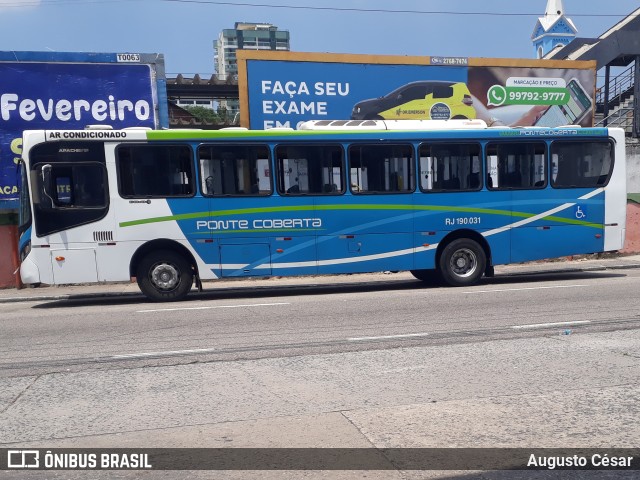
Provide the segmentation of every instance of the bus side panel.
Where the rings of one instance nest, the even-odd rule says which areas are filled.
[[[315,235],[310,234],[304,235],[294,235],[285,233],[280,236],[274,236],[270,238],[271,258],[271,267],[273,275],[313,275],[318,273],[317,260],[316,239]]]
[[[98,252],[110,247],[116,249],[115,245],[106,245],[107,241],[101,240],[104,235],[112,235],[114,224],[113,205],[109,209],[104,218],[94,222],[70,228],[66,230],[34,239],[34,249],[38,245],[49,245],[49,248],[39,248],[38,265],[43,275],[41,282],[53,284],[94,283],[98,281],[121,281],[130,279],[126,268],[113,272],[108,275],[99,276],[98,272],[103,268]],[[51,268],[44,268],[45,263],[49,264]],[[46,249],[46,255],[41,251]],[[115,264],[116,269],[119,264]],[[44,258],[48,255],[48,259]]]
[[[522,218],[525,224],[512,229],[512,262],[520,262],[571,255],[592,253],[602,251],[604,246],[603,226],[604,218],[604,192],[588,198],[582,198],[592,193],[595,189],[558,189],[549,188],[539,191],[514,191],[514,211],[519,211],[536,217]],[[544,217],[538,218],[541,213]],[[561,206],[562,210],[556,211]]]
[[[317,262],[316,235],[324,230],[325,226],[322,220],[318,218],[315,208],[314,197],[302,195],[281,196],[274,193],[271,197],[252,201],[257,205],[265,206],[247,217],[256,238],[269,244],[271,259],[271,271],[273,275],[291,276],[296,275],[312,275],[317,274]]]
[[[377,234],[334,236],[318,236],[318,250],[322,252],[318,261],[318,267],[319,273],[327,274],[377,272],[390,270],[395,271],[412,269],[414,262],[413,256],[415,248],[411,247],[413,235],[408,233],[395,233],[387,235]]]
[[[257,239],[238,238],[234,237],[221,239],[217,242],[218,246],[220,262],[220,277],[236,277],[269,276],[272,274],[271,253],[269,238]]]
[[[197,195],[193,198],[169,200],[169,205],[184,239],[188,242],[191,251],[198,266],[198,272],[201,279],[206,280],[216,279],[220,277],[220,251],[209,227],[211,218],[210,199]]]
[[[96,250],[97,268],[97,276],[99,282],[110,282],[117,281],[119,282],[130,281],[129,262],[135,252],[144,242],[125,242],[119,241],[114,244],[110,243],[108,244],[99,244]]]
[[[416,245],[413,265],[410,269],[419,270],[428,270],[436,268],[436,253],[438,246],[448,232],[442,231],[420,231],[414,233],[413,244]]]
[[[491,265],[503,265],[511,262],[511,247],[512,239],[510,231],[506,231],[493,235],[485,236],[485,240],[487,241],[491,254]],[[483,237],[486,232],[483,232]]]
[[[602,234],[600,239],[596,238],[597,231],[582,226],[555,226],[547,230],[542,230],[542,235],[531,235],[532,228],[522,228],[512,231],[513,248],[512,253],[512,262],[521,262],[572,255],[593,253],[602,251],[603,245]]]
[[[615,151],[614,170],[605,191],[605,240],[604,251],[610,251],[622,249],[624,245],[626,226],[627,197],[626,154],[625,136],[624,132],[618,128],[608,129],[615,142]]]
[[[197,233],[198,238],[193,245],[205,262],[209,272],[217,277],[228,277],[317,274],[316,255],[316,230],[322,229],[319,220],[315,219],[313,200],[305,196],[284,198],[274,194],[270,196],[254,197],[211,197],[211,210],[207,216],[194,219],[190,228]]]
[[[128,244],[124,251],[120,261],[128,277],[129,263],[136,250],[148,242],[156,240],[173,241],[185,246],[193,255],[203,278],[211,278],[201,273],[206,272],[206,266],[201,256],[206,252],[209,245],[198,241],[209,237],[209,232],[203,234],[196,229],[196,222],[201,218],[206,219],[208,214],[208,201],[200,197],[181,198],[165,199],[161,198],[139,199],[118,199],[122,208],[112,198],[112,208],[115,212],[117,219],[116,237],[119,246],[124,242]],[[122,261],[125,251],[127,256],[127,262]]]
[[[323,229],[317,240],[318,258],[318,272],[326,274],[358,272],[370,272],[390,270],[408,270],[413,268],[413,225],[412,194],[404,194],[354,195],[346,194],[340,198],[329,196],[316,198],[317,216],[322,219]]]
[[[510,262],[510,226],[513,222],[510,205],[511,191],[491,191],[483,190],[476,192],[464,192],[416,194],[415,219],[415,244],[419,247],[438,245],[449,240],[446,236],[462,231],[474,231],[484,235],[490,247],[493,264],[505,264]],[[435,267],[435,259],[421,253],[416,256],[415,269],[430,269]]]
[[[28,256],[23,262],[21,269],[21,277],[24,283],[41,283],[53,285],[54,284],[53,273],[53,269],[51,261],[51,255],[49,247],[43,248],[36,244],[35,245],[35,239],[31,251]]]

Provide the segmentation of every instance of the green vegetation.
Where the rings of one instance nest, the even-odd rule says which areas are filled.
[[[228,118],[228,113],[226,108],[220,107],[216,110],[200,106],[184,106],[180,108],[182,108],[199,120],[208,123],[228,123],[231,119]]]

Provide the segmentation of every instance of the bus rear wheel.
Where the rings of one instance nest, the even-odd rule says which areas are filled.
[[[137,268],[136,276],[138,285],[143,294],[152,300],[161,301],[177,301],[186,297],[192,287],[193,279],[193,272],[190,264],[183,256],[170,250],[159,250],[150,253],[143,257]]]
[[[443,279],[446,283],[452,286],[467,286],[472,285],[478,282],[484,273],[486,266],[486,255],[483,248],[476,241],[466,238],[459,238],[448,244],[443,250],[439,260],[439,269]]]

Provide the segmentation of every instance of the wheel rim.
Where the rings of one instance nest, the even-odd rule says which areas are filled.
[[[452,273],[459,277],[463,277],[464,278],[472,276],[475,272],[478,266],[478,260],[474,251],[467,248],[461,248],[463,249],[456,250],[451,257],[450,262],[450,268]]]
[[[152,268],[150,274],[150,280],[155,287],[160,290],[167,291],[175,289],[180,281],[180,271],[173,265],[165,263],[158,263]]]

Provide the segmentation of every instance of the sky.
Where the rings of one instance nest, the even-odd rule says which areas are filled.
[[[0,51],[106,52],[121,53],[164,53],[167,76],[200,74],[208,77],[215,72],[213,43],[222,29],[233,28],[235,21],[270,23],[290,32],[292,51],[362,54],[507,58],[535,58],[530,38],[538,16],[544,15],[547,0],[378,0],[231,0],[227,1],[207,0],[0,0]],[[576,26],[580,37],[596,37],[640,6],[640,0],[597,1],[593,0],[562,0],[566,13]]]

